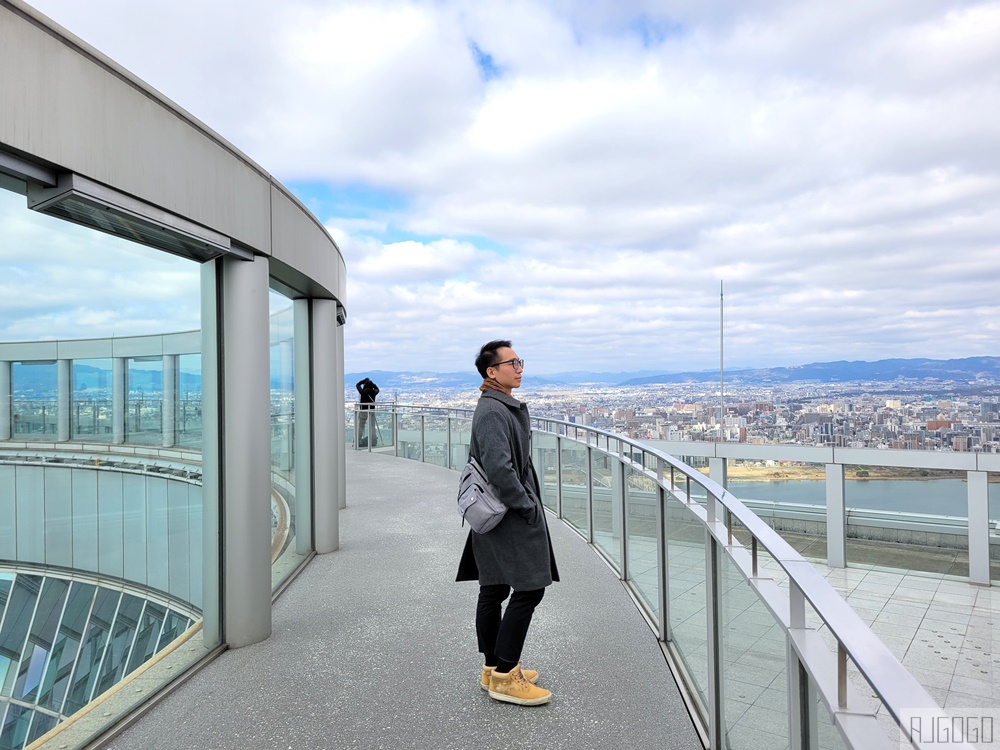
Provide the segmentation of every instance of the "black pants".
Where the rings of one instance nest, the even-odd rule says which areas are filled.
[[[502,660],[514,663],[519,662],[524,643],[534,610],[545,594],[545,588],[526,591],[514,591],[511,596],[511,588],[504,584],[481,586],[476,613],[476,625],[479,649],[484,655],[494,654]],[[502,604],[510,594],[510,601],[501,615]]]

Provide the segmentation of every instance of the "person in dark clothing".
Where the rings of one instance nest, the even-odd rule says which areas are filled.
[[[484,380],[473,419],[469,454],[478,460],[495,492],[508,509],[501,522],[488,533],[480,534],[470,530],[460,562],[457,581],[478,580],[480,588],[476,614],[477,645],[484,656],[480,685],[496,700],[528,706],[540,705],[550,701],[551,692],[534,684],[538,676],[537,671],[521,668],[520,657],[534,610],[543,597],[545,588],[559,578],[530,449],[530,420],[527,405],[511,396],[512,390],[520,386],[524,364],[505,339],[484,344],[475,363]],[[505,612],[501,604],[510,597]]]
[[[359,394],[360,408],[357,443],[358,447],[367,447],[369,438],[373,447],[377,444],[377,438],[373,435],[374,431],[370,426],[368,439],[363,437],[369,417],[374,424],[374,414],[369,414],[370,410],[374,409],[374,403],[380,389],[371,379],[367,377],[355,384]]]

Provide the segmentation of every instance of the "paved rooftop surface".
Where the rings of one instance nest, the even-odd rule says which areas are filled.
[[[453,582],[466,534],[453,507],[458,474],[446,469],[378,454],[347,451],[348,508],[341,513],[340,551],[315,557],[273,605],[273,635],[264,643],[227,651],[172,692],[108,746],[115,748],[449,748],[467,750],[490,747],[700,749],[701,745],[652,631],[614,574],[583,540],[551,515],[548,520],[562,580],[549,588],[535,615],[523,656],[525,666],[540,670],[539,684],[554,691],[549,705],[527,708],[493,701],[478,685],[481,662],[473,630],[477,585]]]

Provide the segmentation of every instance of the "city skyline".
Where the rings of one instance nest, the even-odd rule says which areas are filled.
[[[1000,133],[990,125],[1000,113],[1000,2],[888,2],[875,7],[618,3],[546,2],[215,2],[149,6],[116,0],[36,0],[33,5],[159,90],[285,183],[335,236],[348,264],[345,370],[464,371],[484,340],[507,337],[536,371],[716,370],[720,359],[719,284],[725,282],[725,367],[735,369],[895,357],[954,358],[997,355],[1000,310],[994,290],[1000,246]],[[17,272],[0,281],[0,341],[137,334],[197,328],[197,268],[144,258],[142,284],[125,281],[102,253],[89,253],[86,280],[61,274],[61,253],[81,259],[79,248],[60,242],[55,260],[40,270],[52,242],[30,224],[19,209],[0,207],[6,235],[0,261]],[[34,278],[36,314],[18,291]],[[53,299],[65,313],[52,320]]]

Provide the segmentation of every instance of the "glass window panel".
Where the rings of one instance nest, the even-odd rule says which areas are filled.
[[[62,619],[39,695],[38,702],[41,706],[54,710],[60,710],[83,636],[83,631],[95,599],[96,587],[89,584],[74,582],[70,590]]]
[[[28,736],[30,723],[33,713],[32,709],[15,704],[10,704],[0,732],[0,747],[18,749],[24,746]]]
[[[104,652],[111,626],[111,622],[117,609],[121,594],[101,587],[97,593],[95,604],[86,631],[86,635],[72,680],[72,685],[63,710],[63,714],[70,715],[87,703],[98,676],[98,671]]]
[[[36,710],[34,712],[34,719],[31,724],[29,735],[27,738],[27,744],[29,744],[53,728],[56,724],[58,720],[57,718]]]
[[[161,636],[156,648],[157,652],[181,635],[191,624],[190,618],[173,611],[168,611],[164,624]]]
[[[156,645],[162,628],[166,612],[166,607],[148,601],[141,617],[135,641],[125,674],[129,673],[145,662],[154,654]]]
[[[68,587],[68,582],[58,578],[45,578],[28,637],[28,643],[12,696],[30,702],[34,702],[45,664],[52,646]]]
[[[112,360],[108,358],[74,360],[72,364],[72,384],[71,433],[73,439],[97,442],[110,441],[113,435],[112,408]]]
[[[3,682],[2,693],[8,696],[12,694],[12,690],[17,671],[16,665],[22,660],[22,654],[41,584],[41,577],[18,573],[14,583],[0,635],[0,654],[10,660]]]
[[[22,361],[12,363],[12,417],[11,430],[14,439],[40,439],[55,440],[57,436],[57,397],[58,389],[57,366],[54,361]]]
[[[112,635],[101,668],[101,676],[96,689],[95,696],[110,688],[124,676],[144,602],[143,600],[126,592],[123,596],[112,630]]]
[[[271,458],[272,560],[274,564],[273,585],[277,585],[295,569],[296,553],[295,537],[296,519],[295,487],[295,353],[295,308],[292,300],[271,289],[269,296],[269,340],[271,425]]]

